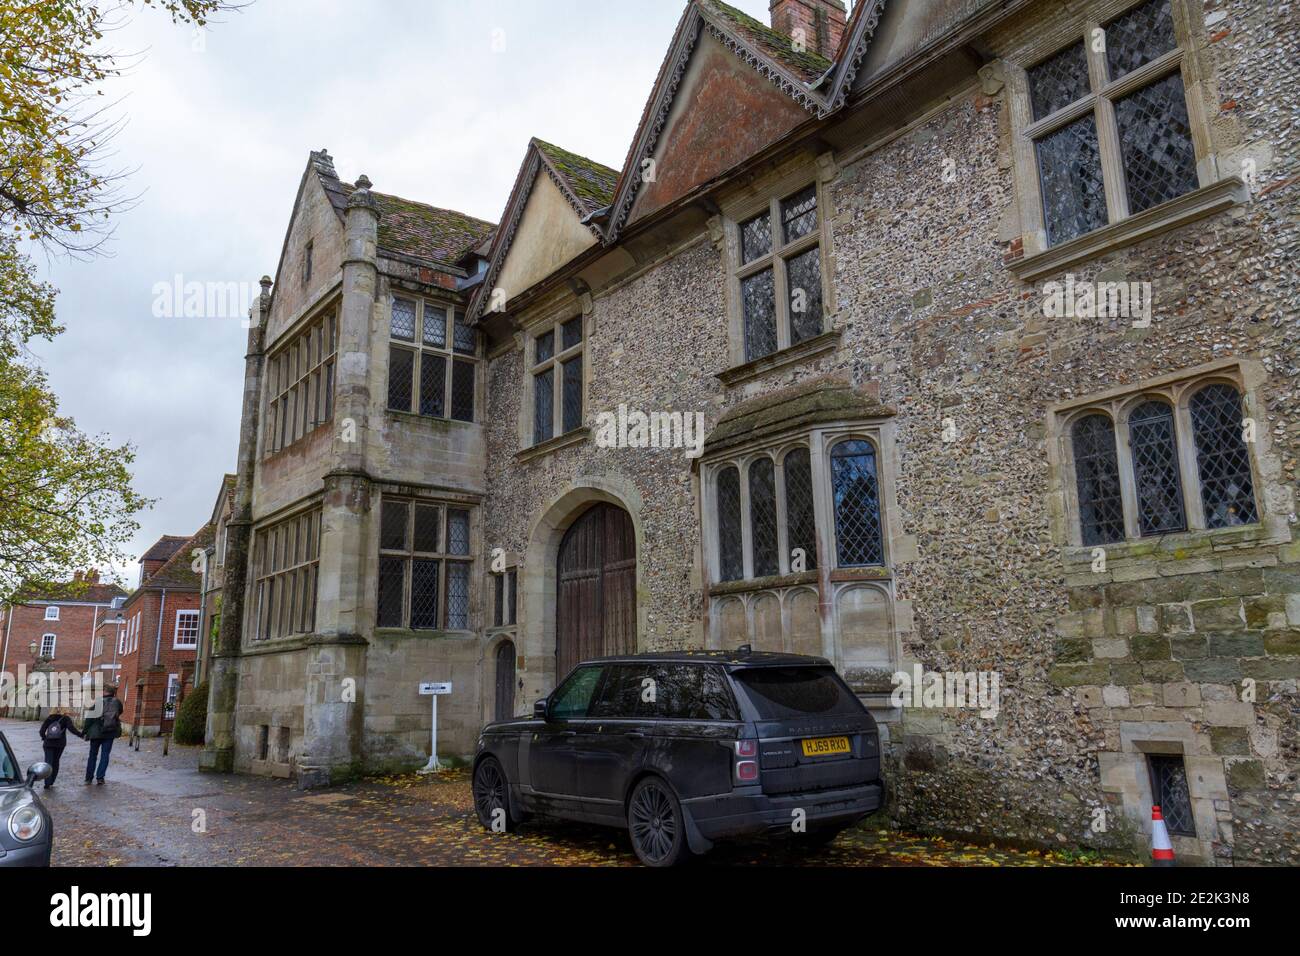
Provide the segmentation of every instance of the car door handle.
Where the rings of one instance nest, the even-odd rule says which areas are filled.
[[[572,730],[561,731],[561,736],[566,737],[575,737],[577,734],[577,732]]]
[[[645,734],[640,732],[630,731],[629,732],[625,732],[624,736],[627,738],[636,739],[645,739]]]

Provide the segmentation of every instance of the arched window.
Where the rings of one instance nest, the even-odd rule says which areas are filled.
[[[815,522],[809,452],[807,448],[797,448],[786,455],[783,461],[783,473],[785,496],[788,547],[792,553],[797,549],[804,551],[804,570],[816,569],[816,549]]]
[[[883,564],[883,551],[875,448],[869,442],[858,440],[842,441],[831,450],[831,465],[837,547],[837,562],[840,567],[855,567]]]
[[[762,457],[753,461],[748,470],[753,571],[755,577],[775,576],[779,573],[778,542],[774,466],[771,458]]]
[[[1212,384],[1197,392],[1190,401],[1190,411],[1206,527],[1212,529],[1253,523],[1258,520],[1249,456],[1243,434],[1243,420],[1240,396],[1235,388],[1226,384]]]
[[[741,504],[738,469],[728,466],[720,471],[717,478],[717,505],[719,536],[718,544],[720,579],[724,581],[740,580],[744,576],[742,550]]]
[[[1107,416],[1100,414],[1089,414],[1076,422],[1072,429],[1072,442],[1080,521],[1082,543],[1089,546],[1123,541],[1125,534],[1123,504],[1113,424]]]
[[[1169,404],[1159,401],[1147,401],[1132,410],[1129,417],[1130,448],[1133,464],[1140,534],[1146,536],[1186,530],[1173,409]]]

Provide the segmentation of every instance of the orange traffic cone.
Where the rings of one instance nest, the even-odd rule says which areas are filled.
[[[1152,805],[1152,865],[1160,867],[1171,867],[1175,865],[1175,856],[1167,829],[1159,805]]]

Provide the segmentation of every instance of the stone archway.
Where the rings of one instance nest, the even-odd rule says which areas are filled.
[[[522,612],[518,634],[519,666],[518,679],[522,680],[525,699],[530,702],[548,694],[557,682],[557,640],[556,617],[559,578],[558,571],[560,547],[566,533],[593,505],[612,505],[627,514],[635,544],[635,625],[633,650],[641,648],[646,628],[646,603],[644,599],[644,536],[641,518],[643,505],[640,494],[629,480],[607,475],[580,478],[543,507],[530,532],[520,580]]]
[[[562,538],[557,561],[556,633],[556,676],[561,677],[583,660],[617,654],[634,653],[636,646],[636,554],[635,537],[630,516],[621,507],[599,502],[584,511],[569,527]]]

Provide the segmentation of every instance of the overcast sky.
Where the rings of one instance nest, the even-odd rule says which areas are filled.
[[[193,534],[209,517],[224,472],[235,469],[246,332],[235,319],[155,318],[153,287],[180,274],[186,281],[255,283],[262,274],[274,274],[294,195],[310,150],[327,146],[343,180],[367,173],[378,190],[498,221],[531,135],[619,167],[685,2],[662,0],[259,0],[201,33],[171,25],[165,15],[143,13],[111,37],[115,48],[141,54],[128,74],[106,87],[128,124],[114,144],[114,165],[135,169],[127,189],[142,194],[138,206],[118,217],[109,257],[87,262],[39,259],[43,272],[60,290],[57,315],[68,330],[52,344],[36,343],[62,407],[85,431],[137,446],[136,489],[158,503],[144,515],[132,551],[137,555],[163,534]],[[732,0],[734,4],[766,22],[768,0]],[[132,564],[115,570],[133,587],[139,570]]]

